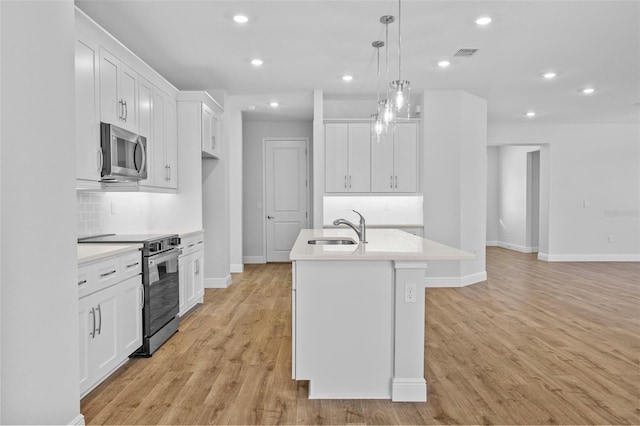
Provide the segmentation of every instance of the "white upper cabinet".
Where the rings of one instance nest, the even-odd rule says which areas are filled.
[[[76,30],[75,53],[75,74],[76,140],[76,156],[77,178],[90,181],[99,181],[101,177],[102,157],[100,146],[99,64],[99,47],[94,41],[80,32]]]
[[[137,104],[138,74],[123,62],[101,47],[100,50],[100,91],[101,121],[119,126],[135,133],[138,133],[137,112]]]
[[[370,192],[370,132],[368,123],[326,123],[325,128],[325,192]]]
[[[202,106],[202,156],[207,157],[220,158],[220,121],[217,113],[203,103]]]
[[[388,135],[379,142],[372,142],[371,147],[371,192],[386,193],[390,192],[411,193],[417,192],[418,168],[418,128],[417,123],[397,123],[394,133]]]
[[[142,181],[140,185],[161,188],[176,189],[178,176],[177,163],[177,149],[176,104],[173,98],[156,87],[153,87],[151,102],[151,134],[147,142],[148,159],[148,177],[146,181]]]

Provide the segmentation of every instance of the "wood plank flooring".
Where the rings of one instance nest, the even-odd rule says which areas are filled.
[[[308,383],[291,381],[291,264],[246,265],[245,273],[235,275],[229,289],[206,289],[204,304],[183,320],[179,332],[151,358],[131,360],[81,401],[81,409],[87,424],[640,424],[640,263],[550,263],[537,261],[535,256],[497,248],[487,248],[488,281],[463,288],[426,289],[425,375],[428,387],[427,403],[394,403],[382,400],[307,400]]]

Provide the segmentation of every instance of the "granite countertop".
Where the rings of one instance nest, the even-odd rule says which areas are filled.
[[[350,229],[324,228],[326,229],[302,229],[299,234],[290,254],[290,260],[413,260],[417,261],[434,260],[470,260],[475,259],[475,255],[471,253],[433,241],[422,238],[397,229],[367,229],[366,235],[368,243],[360,243],[354,231]],[[308,244],[308,240],[319,238],[342,238],[355,240],[358,244],[350,245],[316,245]]]
[[[109,257],[129,252],[142,249],[143,245],[141,244],[106,244],[102,243],[98,244],[82,243],[77,245],[77,259],[79,265],[103,259]]]

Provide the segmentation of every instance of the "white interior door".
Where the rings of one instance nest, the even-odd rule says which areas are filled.
[[[266,232],[266,262],[289,261],[289,254],[300,230],[307,227],[307,140],[267,140],[265,146],[265,160],[266,186],[265,190]]]

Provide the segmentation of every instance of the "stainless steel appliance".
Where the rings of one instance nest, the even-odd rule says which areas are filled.
[[[147,142],[145,137],[135,134],[112,124],[101,122],[101,146],[102,160],[101,180],[105,182],[134,181],[142,180],[147,178],[147,153],[146,155]]]
[[[176,235],[121,235],[112,234],[78,239],[78,243],[139,243],[143,244],[142,254],[143,258],[143,279],[144,292],[143,321],[143,345],[131,356],[150,356],[167,340],[178,330],[179,320],[179,282],[178,259],[180,238]]]

